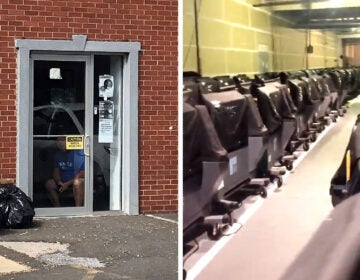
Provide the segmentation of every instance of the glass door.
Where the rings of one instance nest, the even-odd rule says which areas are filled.
[[[33,133],[32,148],[33,174],[32,179],[33,183],[32,196],[38,215],[72,215],[88,213],[92,212],[92,184],[90,184],[90,169],[92,165],[90,159],[91,151],[90,126],[89,117],[86,117],[87,108],[91,108],[92,86],[92,69],[89,57],[76,55],[39,55],[32,55],[32,79],[33,105],[32,128]]]
[[[120,210],[122,201],[121,184],[122,186],[121,176],[122,168],[121,163],[122,133],[121,121],[122,109],[122,56],[94,55],[93,59],[94,71],[93,85],[94,91],[93,102],[94,106],[93,119],[93,191],[93,207],[94,211]]]

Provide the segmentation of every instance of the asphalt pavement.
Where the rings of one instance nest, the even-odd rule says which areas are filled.
[[[128,216],[109,212],[103,215],[81,217],[35,218],[32,227],[24,229],[0,229],[0,279],[38,280],[45,279],[57,280],[64,279],[103,280],[122,279],[178,279],[178,244],[177,239],[178,233],[177,214]]]

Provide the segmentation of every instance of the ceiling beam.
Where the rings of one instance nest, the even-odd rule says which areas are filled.
[[[263,3],[258,4],[254,4],[253,7],[269,7],[276,6],[289,5],[304,4],[308,4],[318,2],[324,2],[328,0],[292,0],[288,0],[286,1],[275,1]]]
[[[353,28],[360,27],[360,21],[346,22],[331,22],[325,21],[327,22],[318,22],[302,23],[298,23],[294,26],[292,27],[299,29],[336,29]]]

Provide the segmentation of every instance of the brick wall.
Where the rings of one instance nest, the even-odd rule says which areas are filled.
[[[16,51],[14,47],[14,39],[71,39],[73,34],[80,34],[87,35],[88,40],[137,41],[141,43],[142,47],[139,64],[139,157],[140,211],[144,213],[165,212],[177,212],[177,64],[177,21],[178,9],[176,0],[59,0],[2,0],[0,4],[0,178],[16,178],[16,134]]]

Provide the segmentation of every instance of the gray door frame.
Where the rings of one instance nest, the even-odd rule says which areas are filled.
[[[30,88],[33,78],[31,68],[31,54],[36,53],[49,54],[63,54],[86,55],[102,54],[123,56],[123,68],[122,123],[122,160],[121,179],[122,184],[121,199],[122,203],[121,210],[126,213],[131,215],[135,215],[139,214],[138,141],[138,65],[140,46],[140,42],[111,42],[87,41],[87,36],[83,35],[74,35],[71,40],[41,40],[23,39],[15,40],[15,45],[18,51],[17,57],[18,61],[17,106],[17,129],[18,133],[17,144],[17,162],[16,167],[17,171],[16,180],[17,184],[25,193],[29,195],[32,188],[32,159],[30,154],[32,142],[32,100],[33,96],[30,93]]]

